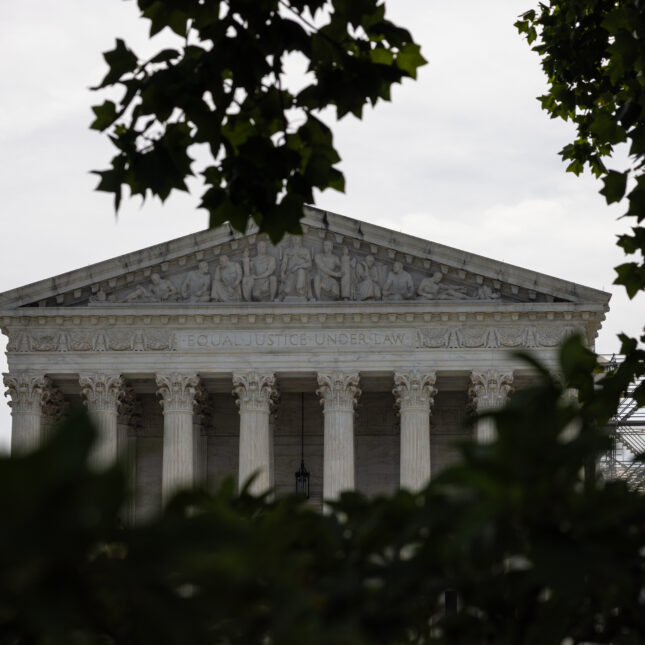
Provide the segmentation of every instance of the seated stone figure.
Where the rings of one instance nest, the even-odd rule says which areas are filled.
[[[212,281],[211,298],[217,302],[233,302],[241,300],[241,292],[242,270],[239,264],[229,260],[228,256],[222,255],[219,261],[219,265],[216,270]]]
[[[425,299],[464,299],[468,297],[465,288],[459,287],[452,287],[441,284],[444,276],[442,272],[438,271],[431,276],[424,278],[419,285],[417,292],[419,296]]]
[[[388,275],[383,288],[383,297],[389,299],[393,300],[410,299],[414,297],[414,287],[412,279],[409,273],[403,269],[402,263],[398,261],[393,264],[392,269]]]
[[[478,288],[478,293],[476,298],[484,300],[495,299],[499,299],[501,296],[500,292],[487,285],[483,285]]]
[[[176,287],[170,280],[161,278],[159,274],[155,272],[150,277],[151,284],[147,288],[140,284],[133,292],[124,298],[124,302],[160,302],[173,301],[177,300],[178,294]]]
[[[291,247],[285,249],[283,253],[280,275],[281,279],[280,292],[280,297],[283,301],[287,298],[299,299],[311,299],[311,292],[310,273],[312,265],[311,253],[308,249],[302,246],[301,237],[295,236],[292,239]]]
[[[277,293],[276,260],[273,256],[267,253],[267,246],[265,241],[262,240],[257,243],[257,255],[252,261],[249,257],[248,250],[244,250],[243,261],[243,267],[244,276],[242,282],[242,290],[245,301],[271,301],[275,300]]]
[[[314,259],[317,270],[313,283],[314,293],[317,300],[337,300],[340,295],[340,286],[339,282],[343,275],[341,267],[341,262],[339,257],[333,254],[333,243],[327,239],[323,244],[323,252],[316,255]]]
[[[372,300],[381,298],[381,288],[379,282],[378,268],[375,263],[375,259],[372,255],[368,255],[364,262],[357,263],[356,270],[357,277],[356,294],[356,300]]]
[[[198,269],[190,271],[186,276],[181,288],[181,295],[183,299],[192,302],[206,302],[210,300],[211,277],[207,262],[201,261],[198,266]]]

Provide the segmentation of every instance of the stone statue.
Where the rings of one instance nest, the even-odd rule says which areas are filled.
[[[107,303],[108,299],[107,293],[103,289],[99,289],[97,292],[89,297],[89,303]]]
[[[440,284],[443,278],[443,272],[437,271],[432,276],[424,278],[418,286],[417,293],[421,298],[428,299],[464,299],[468,297],[464,287],[451,287]]]
[[[251,261],[249,257],[248,250],[244,251],[243,259],[244,275],[242,282],[242,291],[245,300],[250,301],[271,301],[275,300],[277,293],[276,260],[273,256],[267,253],[267,243],[262,240],[257,243],[257,256]]]
[[[412,279],[409,273],[403,269],[402,263],[398,261],[393,264],[392,270],[389,273],[383,288],[383,297],[395,300],[410,299],[414,297],[414,287]]]
[[[190,271],[186,276],[181,287],[181,295],[184,300],[195,302],[206,302],[210,300],[211,276],[207,262],[201,261],[198,265],[198,269]]]
[[[284,250],[282,258],[280,277],[281,281],[280,295],[282,300],[286,298],[311,299],[311,294],[310,273],[312,265],[311,252],[302,246],[302,241],[300,237],[293,236],[291,247]]]
[[[242,270],[239,264],[229,260],[228,256],[222,255],[219,261],[219,265],[215,271],[215,275],[212,281],[211,298],[217,302],[232,302],[241,300],[241,294]]]
[[[368,255],[364,262],[358,263],[356,268],[357,278],[356,292],[355,295],[357,300],[368,300],[381,299],[382,294],[379,281],[378,268],[372,255]]]
[[[132,302],[136,301],[145,302],[157,302],[176,301],[178,296],[177,288],[170,280],[162,278],[159,274],[155,272],[150,277],[151,284],[147,288],[140,284],[134,291],[124,298],[124,302]]]
[[[500,292],[486,285],[483,285],[478,288],[477,298],[483,300],[495,299],[499,299],[501,296]]]
[[[343,300],[350,300],[353,296],[353,288],[352,271],[355,264],[355,259],[350,257],[348,248],[345,246],[340,260],[342,277],[340,283],[340,295]]]
[[[339,282],[343,275],[340,258],[333,254],[333,244],[330,240],[323,241],[323,252],[316,255],[314,259],[317,271],[313,281],[314,294],[317,300],[337,300],[340,295],[340,286]]]

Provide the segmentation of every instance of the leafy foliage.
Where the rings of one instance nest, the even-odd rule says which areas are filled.
[[[609,204],[622,201],[626,197],[628,206],[624,216],[636,219],[631,233],[619,236],[617,244],[629,255],[637,258],[616,267],[615,284],[623,285],[630,299],[645,289],[645,111],[645,13],[639,0],[550,0],[523,14],[515,25],[541,57],[543,68],[548,77],[549,92],[540,98],[543,107],[552,117],[570,121],[576,126],[577,138],[559,153],[569,164],[566,170],[579,174],[587,167],[604,183],[600,192]],[[610,405],[618,393],[645,374],[645,354],[635,339],[622,335],[620,339],[625,360],[615,375],[605,380],[595,405]],[[604,161],[612,158],[620,144],[629,144],[626,169],[608,169]],[[645,405],[645,381],[634,393],[639,405]],[[608,399],[602,400],[603,393],[607,393]]]
[[[645,14],[640,0],[550,0],[523,14],[516,26],[542,58],[542,65],[549,81],[549,92],[540,98],[543,107],[551,116],[574,122],[577,132],[576,140],[564,147],[560,154],[569,164],[567,170],[579,174],[587,167],[605,184],[601,191],[608,204],[621,201],[626,195],[628,204],[626,216],[636,218],[632,234],[622,235],[617,244],[629,255],[641,253],[641,257],[617,268],[616,284],[624,285],[630,298],[645,289],[645,230],[641,224],[645,216],[645,54]],[[628,145],[629,165],[621,170],[608,169],[605,162],[612,157],[620,144]]]
[[[332,133],[319,116],[326,108],[334,106],[338,119],[350,113],[360,118],[366,104],[390,99],[391,86],[405,78],[416,78],[417,68],[426,63],[409,33],[385,18],[385,6],[376,0],[137,0],[142,16],[150,21],[150,36],[169,28],[180,41],[176,49],[163,49],[147,60],[142,60],[120,39],[114,49],[103,54],[110,70],[95,90],[119,85],[124,91],[117,104],[110,100],[93,107],[95,118],[91,128],[107,132],[117,151],[110,168],[99,172],[98,190],[113,193],[117,211],[126,185],[133,195],[155,195],[165,200],[173,189],[187,191],[186,178],[193,175],[190,147],[202,143],[210,153],[210,164],[200,173],[207,187],[200,205],[209,212],[211,227],[227,221],[243,232],[250,216],[276,243],[285,232],[298,233],[305,203],[314,203],[314,188],[344,190],[344,177],[337,167],[340,158],[333,145]],[[305,56],[308,72],[304,87],[298,90],[288,88],[285,64],[290,54]]]
[[[118,466],[96,473],[87,464],[94,431],[83,411],[73,414],[41,449],[27,456],[0,459],[2,530],[0,534],[0,642],[7,643],[225,643],[307,643],[325,645],[352,643],[560,643],[567,637],[574,643],[641,643],[645,637],[645,617],[640,600],[645,592],[645,497],[620,482],[602,482],[583,471],[610,443],[602,427],[614,402],[600,407],[594,389],[596,358],[574,337],[561,349],[561,370],[582,394],[578,405],[563,396],[563,386],[538,363],[525,357],[541,376],[536,386],[517,393],[506,408],[495,413],[499,439],[493,444],[463,444],[460,463],[442,472],[419,495],[401,491],[391,497],[368,500],[357,493],[345,493],[328,514],[316,513],[294,496],[274,502],[242,492],[238,497],[230,480],[213,495],[198,490],[179,493],[160,516],[134,527],[119,526],[119,509],[124,507],[125,481]],[[451,588],[459,591],[459,612],[445,612],[444,595]]]

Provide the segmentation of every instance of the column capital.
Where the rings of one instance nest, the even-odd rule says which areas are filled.
[[[49,378],[45,374],[22,373],[4,373],[3,378],[4,384],[7,388],[5,395],[10,397],[9,405],[13,413],[18,412],[20,413],[25,412],[42,413],[42,407],[51,392],[52,384]]]
[[[254,410],[270,412],[278,396],[278,392],[274,373],[260,373],[252,371],[253,372],[237,373],[233,374],[233,393],[238,396],[236,402],[240,410]]]
[[[336,371],[328,373],[318,373],[317,378],[319,388],[316,392],[320,397],[325,412],[332,410],[348,410],[353,411],[361,391],[359,388],[359,376],[358,372],[350,373]]]
[[[421,372],[417,370],[412,370],[408,372],[395,372],[394,377],[394,382],[395,386],[392,391],[395,397],[396,404],[401,409],[422,409],[425,411],[429,411],[433,404],[435,395],[438,391],[434,386],[436,379],[436,373],[432,372]]]
[[[117,374],[90,373],[86,374],[79,374],[79,381],[82,393],[90,409],[97,411],[104,411],[117,412],[119,402],[123,396],[124,392],[124,382],[121,376]]]
[[[470,379],[469,396],[475,411],[479,411],[499,407],[504,404],[508,396],[513,391],[513,375],[512,371],[503,371],[491,369],[484,371],[472,371]]]
[[[160,403],[164,412],[193,412],[194,406],[198,400],[200,395],[200,380],[198,375],[175,372],[168,374],[156,374],[156,383],[158,387],[157,393],[160,397]]]

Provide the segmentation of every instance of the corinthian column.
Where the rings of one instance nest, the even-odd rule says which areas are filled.
[[[79,374],[79,380],[81,392],[84,397],[91,417],[95,424],[97,431],[97,439],[92,452],[91,459],[93,464],[99,467],[106,467],[115,463],[118,457],[118,443],[117,426],[118,408],[119,402],[123,395],[123,379],[118,375],[98,374]]]
[[[270,422],[271,407],[278,395],[273,374],[262,374],[254,372],[233,374],[233,393],[237,395],[237,404],[239,408],[240,418],[239,461],[238,481],[240,489],[252,474],[258,473],[249,491],[255,494],[264,493],[271,487],[273,478],[271,465],[272,442]]]
[[[473,371],[471,375],[471,384],[469,390],[473,408],[478,413],[495,409],[501,407],[505,402],[509,394],[512,390],[513,376],[512,372],[503,372],[492,369],[483,372]],[[477,442],[486,443],[494,441],[496,434],[493,418],[486,418],[477,420],[475,428],[475,438]]]
[[[333,373],[318,373],[318,394],[321,398],[324,415],[324,457],[323,480],[323,500],[337,499],[341,491],[354,489],[355,483],[354,434],[354,410],[357,399],[360,394],[358,373],[331,372]]]
[[[395,386],[393,390],[400,413],[401,420],[400,447],[400,487],[416,491],[424,487],[430,479],[431,472],[430,449],[430,410],[437,390],[433,387],[436,380],[436,373],[421,373],[415,371],[404,373],[395,373],[394,378]]]
[[[47,393],[43,401],[42,409],[41,432],[41,441],[46,441],[50,434],[53,428],[60,420],[64,414],[67,407],[67,403],[59,389],[54,386],[48,388]]]
[[[130,526],[134,525],[136,517],[136,499],[135,495],[136,481],[136,452],[137,430],[142,426],[142,412],[141,405],[131,385],[126,385],[118,408],[117,425],[117,448],[118,458],[123,466],[126,477],[126,481],[130,494],[122,511],[125,523]]]
[[[4,374],[4,384],[7,388],[5,395],[11,398],[9,405],[11,409],[12,421],[11,454],[17,454],[28,452],[37,448],[42,438],[42,405],[47,399],[52,384],[45,375],[19,373],[17,374]]]
[[[195,486],[197,473],[195,425],[193,421],[193,408],[199,397],[199,376],[172,372],[167,375],[157,375],[156,380],[164,416],[163,458],[162,465],[162,501],[164,505],[178,489]]]

